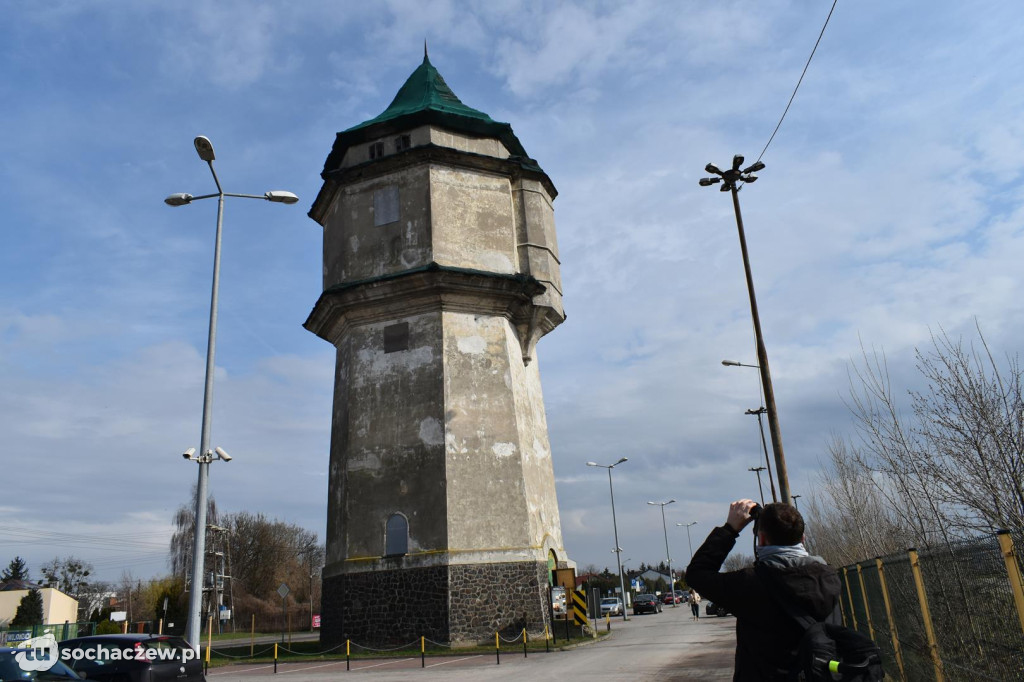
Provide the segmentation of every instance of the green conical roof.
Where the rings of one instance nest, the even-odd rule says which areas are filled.
[[[450,88],[436,68],[430,62],[428,57],[425,53],[423,62],[408,78],[386,110],[378,116],[348,130],[355,130],[398,118],[407,115],[428,110],[469,118],[492,124],[497,123],[486,114],[463,104]]]
[[[325,163],[322,176],[338,169],[348,147],[425,124],[431,124],[478,137],[491,137],[499,139],[524,168],[543,172],[534,160],[530,159],[509,124],[496,121],[486,114],[462,103],[429,60],[425,52],[423,62],[408,78],[386,110],[376,117],[338,133],[331,152]]]

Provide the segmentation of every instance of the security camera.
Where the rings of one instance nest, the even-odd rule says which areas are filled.
[[[232,457],[225,451],[220,447],[215,448],[215,452],[221,460],[226,461],[231,461]]]
[[[190,460],[194,459],[194,455],[196,451],[194,447],[189,447],[182,455],[185,460]]]

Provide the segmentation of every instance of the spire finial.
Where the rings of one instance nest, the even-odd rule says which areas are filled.
[[[425,38],[424,43],[424,62],[429,61],[428,56],[427,40]]]

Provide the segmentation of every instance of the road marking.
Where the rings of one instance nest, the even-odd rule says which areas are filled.
[[[233,666],[228,666],[228,668],[222,672],[209,673],[205,676],[209,677],[218,675],[233,674],[240,674],[238,670],[233,668]],[[266,669],[274,667],[271,665],[267,665],[265,666],[256,667],[247,669],[241,672],[243,673],[247,673],[262,669]]]
[[[332,662],[300,668],[296,668],[292,670],[282,670],[280,674],[285,674],[295,672],[302,672],[318,668],[333,666],[337,665],[341,665],[345,661],[336,661]]]
[[[425,666],[428,667],[434,667],[448,664],[463,661],[481,657],[483,655],[481,654],[461,658],[452,660],[448,660]]]
[[[398,659],[387,661],[372,665],[362,666],[353,670],[360,670],[372,668],[390,664],[394,663],[405,662],[409,661],[416,660],[415,658],[409,658],[405,659]]]

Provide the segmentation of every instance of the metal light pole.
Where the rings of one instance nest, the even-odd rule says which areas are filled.
[[[672,598],[672,606],[675,607],[677,605],[675,600],[674,577],[672,569],[672,563],[667,532],[667,526],[665,520],[665,506],[674,503],[674,499],[664,502],[658,502],[648,501],[647,505],[660,506],[663,519],[663,530],[665,541],[670,581],[670,594]]]
[[[587,466],[606,468],[608,471],[609,484],[613,522],[613,528],[615,544],[615,550],[620,580],[620,588],[622,593],[623,607],[622,617],[624,621],[628,619],[626,615],[626,594],[623,575],[622,571],[621,556],[622,549],[619,545],[617,534],[617,526],[614,503],[614,496],[612,482],[612,469],[616,466],[627,461],[629,458],[623,457],[616,462],[610,465],[603,465],[592,462],[586,462]]]
[[[770,430],[779,481],[780,494],[783,502],[790,503],[790,495],[788,478],[767,354],[762,334],[745,237],[738,195],[737,182],[752,183],[758,178],[750,174],[761,170],[766,166],[759,161],[740,171],[744,158],[741,154],[733,157],[732,169],[723,172],[711,163],[707,164],[704,170],[717,176],[700,179],[699,184],[704,187],[722,182],[721,191],[731,191],[738,231],[750,303],[756,342],[759,368],[764,391]]]
[[[778,501],[775,490],[774,480],[772,476],[771,459],[768,452],[764,431],[762,416],[768,410],[762,406],[756,409],[747,409],[744,414],[757,416],[758,420],[760,437],[761,441],[770,483],[770,488],[773,502]],[[723,366],[730,366],[747,367],[760,369],[758,365],[752,365],[730,360],[722,360]],[[762,491],[762,506],[764,504]],[[760,488],[760,476],[759,479],[758,477]]]
[[[685,527],[687,531],[688,546],[690,554],[691,563],[693,554],[692,549],[692,545],[690,539],[690,532],[689,528],[697,523],[696,521],[685,524],[681,523],[678,523],[675,525]]]
[[[172,194],[163,201],[171,206],[182,206],[201,199],[217,197],[218,203],[211,298],[200,448],[198,457],[193,449],[185,454],[185,458],[200,463],[197,487],[190,599],[186,638],[190,645],[198,649],[200,638],[204,564],[208,477],[209,464],[213,461],[215,453],[210,450],[210,433],[212,422],[212,406],[220,266],[223,209],[225,196],[268,200],[272,202],[294,204],[299,199],[294,193],[283,191],[268,191],[263,196],[244,194],[224,193],[213,166],[215,155],[211,141],[204,136],[197,136],[194,140],[194,145],[200,158],[208,164],[218,191],[211,194],[196,196],[185,193]],[[218,447],[215,452],[219,458],[226,461],[231,459]]]
[[[758,420],[759,428],[763,451],[765,457],[766,467],[768,473],[773,503],[778,501],[771,466],[771,459],[768,453],[766,442],[764,434],[764,429],[762,417],[766,412],[766,408],[762,406],[756,409],[747,409],[744,414],[757,416]]]
[[[799,511],[798,505],[796,500],[802,496],[798,494],[796,495],[792,495],[791,498],[793,504],[795,508]]]
[[[764,505],[764,501],[763,488],[761,482],[761,477],[760,473],[767,468],[760,466],[756,467],[748,468],[748,471],[755,472],[757,475],[758,484],[762,508]]]

